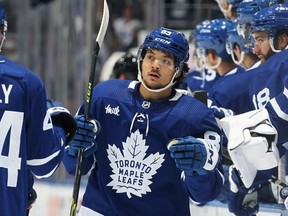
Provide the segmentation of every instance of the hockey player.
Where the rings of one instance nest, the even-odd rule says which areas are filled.
[[[123,54],[114,65],[111,78],[121,79],[136,80],[137,80],[137,66],[138,68],[137,60],[136,56],[128,52],[124,54]]]
[[[231,56],[226,51],[225,43],[228,37],[227,30],[232,23],[233,22],[226,19],[215,19],[208,22],[209,23],[200,27],[201,29],[197,31],[196,41],[197,53],[198,57],[202,60],[207,68],[216,70],[219,75],[222,76],[238,72],[235,64],[232,60]]]
[[[253,54],[251,48],[246,48],[244,44],[244,39],[237,33],[236,24],[232,21],[231,25],[227,26],[227,31],[226,50],[228,54],[232,57],[234,63],[241,67],[240,72],[233,74],[230,76],[226,76],[217,83],[216,84],[211,93],[211,97],[213,101],[212,108],[218,109],[216,117],[220,119],[227,115],[231,115],[243,113],[249,111],[253,109],[253,107],[250,103],[249,96],[249,85],[250,81],[254,75],[253,71],[250,72],[251,68],[252,67],[256,68],[259,64],[258,58]],[[240,66],[246,66],[245,70]],[[246,72],[249,70],[249,73]]]
[[[288,120],[287,116],[288,112],[287,107],[287,71],[288,67],[287,60],[287,51],[288,39],[287,32],[288,26],[287,24],[288,6],[283,4],[276,4],[276,5],[263,9],[256,13],[252,25],[252,29],[254,40],[254,51],[258,53],[263,62],[258,68],[250,84],[250,99],[254,106],[255,111],[251,111],[238,116],[223,119],[221,124],[225,132],[229,139],[228,147],[235,166],[230,168],[231,192],[229,202],[229,210],[237,215],[253,215],[259,210],[257,190],[268,182],[272,175],[278,176],[278,165],[280,159],[286,152],[285,144],[287,141]],[[241,120],[242,123],[236,127],[231,126]],[[255,160],[250,157],[254,155]]]
[[[225,89],[225,86],[229,84],[228,80],[244,71],[243,67],[236,65],[229,54],[226,49],[226,41],[228,38],[227,30],[233,25],[232,21],[225,19],[216,19],[211,21],[208,25],[203,26],[201,30],[197,33],[197,52],[198,56],[203,59],[207,68],[215,70],[222,77],[214,83],[212,88],[209,92],[209,98],[211,102],[207,104],[214,110],[215,117],[220,118],[224,117],[226,114],[226,112],[230,112],[230,110],[235,110],[239,107],[230,100],[228,101],[223,99],[220,94],[214,93],[219,90]],[[227,110],[219,109],[224,106]],[[230,104],[223,104],[228,102]]]
[[[246,71],[258,67],[260,63],[261,63],[257,57],[253,52],[252,48],[252,38],[249,30],[249,26],[253,19],[255,13],[259,11],[259,7],[255,1],[249,0],[244,0],[238,5],[237,12],[237,20],[235,24],[231,26],[228,30],[228,39],[226,44],[227,52],[231,55],[234,62],[238,65],[240,65],[246,69]]]
[[[74,119],[70,114],[68,110],[63,107],[54,106],[47,111],[45,88],[41,80],[31,71],[13,62],[4,56],[0,56],[0,78],[1,84],[0,105],[0,185],[1,215],[10,216],[26,216],[31,204],[36,197],[33,191],[33,178],[32,174],[38,178],[45,178],[51,176],[60,163],[63,155],[65,145],[74,135],[76,128]],[[6,37],[7,27],[6,14],[4,8],[0,5],[0,50]]]
[[[266,55],[271,57],[267,59],[264,64],[262,64],[252,82],[250,94],[255,109],[266,107],[268,103],[276,110],[274,111],[280,112],[281,108],[283,113],[287,113],[285,107],[276,108],[276,106],[282,106],[274,104],[274,98],[285,93],[285,88],[287,88],[287,74],[286,72],[288,67],[287,62],[287,55],[288,37],[287,33],[288,26],[287,22],[288,8],[288,4],[277,4],[262,10],[255,14],[253,25],[253,35],[255,42],[255,47],[257,47],[261,50],[264,39],[267,40],[273,55]],[[273,124],[276,128],[281,139],[281,131],[281,127],[276,127],[277,123],[277,119],[275,119],[275,124],[271,118]],[[264,33],[263,37],[259,40],[259,33]],[[282,114],[278,113],[277,116],[281,118]],[[287,141],[282,140],[282,143]],[[277,22],[273,19],[277,19]]]
[[[134,81],[114,79],[99,83],[93,90],[93,97],[91,105],[91,117],[97,119],[102,127],[94,142],[98,147],[93,155],[87,154],[83,161],[83,174],[91,171],[79,215],[127,215],[176,215],[190,215],[189,204],[189,197],[196,202],[206,202],[217,197],[223,184],[220,148],[222,140],[221,132],[217,125],[212,111],[203,104],[192,97],[180,93],[174,90],[180,83],[188,69],[187,62],[189,55],[189,46],[184,34],[171,29],[160,27],[148,34],[139,49],[137,58],[139,66],[138,77],[139,81]],[[73,149],[81,148],[80,144],[74,145],[77,140],[73,139],[65,155],[63,161],[68,173],[75,174],[75,155]],[[79,114],[83,114],[83,104],[79,110]]]
[[[192,62],[193,63],[189,66],[190,68],[189,72],[187,73],[186,78],[184,81],[183,88],[185,88],[193,94],[193,92],[198,91],[206,91],[208,95],[210,91],[210,90],[214,84],[220,76],[215,70],[211,69],[207,69],[207,68],[203,62],[197,55],[197,42],[196,44],[197,38],[197,33],[202,27],[203,26],[209,23],[208,19],[196,25],[195,29],[193,29],[189,37],[190,62]]]
[[[243,39],[240,38],[239,43],[240,48],[244,48],[240,50],[242,51],[250,53],[252,48],[253,48],[253,43],[252,45],[253,40],[251,32],[251,24],[253,20],[254,16],[254,14],[260,10],[259,6],[257,2],[258,1],[248,0],[243,0],[239,5],[237,9],[237,17],[236,21],[237,25],[237,31],[238,35],[242,37]],[[243,67],[251,69],[255,67],[249,67],[249,63],[248,66]],[[259,61],[257,65],[258,67],[259,65]]]

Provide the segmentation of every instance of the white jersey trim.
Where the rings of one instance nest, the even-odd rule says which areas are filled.
[[[45,164],[54,158],[58,155],[59,155],[60,151],[57,151],[55,152],[51,155],[45,158],[39,159],[37,159],[27,160],[27,164],[31,166],[39,166]]]
[[[283,112],[279,106],[279,105],[276,100],[275,98],[274,98],[270,100],[270,102],[273,108],[277,114],[280,118],[286,121],[288,121],[288,115],[284,112]]]

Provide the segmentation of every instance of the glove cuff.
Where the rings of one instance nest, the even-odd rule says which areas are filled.
[[[219,147],[215,145],[215,144],[208,141],[209,140],[201,139],[199,137],[198,141],[199,139],[204,145],[206,149],[207,153],[207,157],[205,165],[204,164],[203,168],[208,171],[213,171],[217,165],[219,161],[219,153],[218,153],[220,146]]]
[[[83,154],[85,158],[86,158],[92,155],[97,149],[98,148],[96,144],[94,144],[92,145],[86,149],[85,148]],[[71,147],[73,146],[68,146],[65,150],[67,151],[68,155],[75,157],[79,156],[78,155],[79,148]]]
[[[74,118],[66,108],[62,107],[52,107],[48,109],[49,114],[50,114],[53,125],[56,125],[61,127],[65,130],[66,136],[66,143],[70,142],[73,138],[76,132],[77,128],[76,122]]]

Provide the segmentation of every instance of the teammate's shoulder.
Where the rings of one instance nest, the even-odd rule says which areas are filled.
[[[112,79],[108,80],[98,83],[95,88],[95,91],[99,93],[99,97],[100,96],[115,94],[119,94],[124,92],[128,92],[128,90],[133,83],[138,83],[138,81],[125,80],[117,79]]]
[[[285,49],[277,53],[274,54],[277,56],[285,56],[287,58],[288,53],[288,49]]]
[[[195,92],[191,92],[186,90],[179,89],[175,89],[176,91],[175,95],[169,100],[172,101],[179,101],[178,106],[182,105],[180,106],[188,107],[188,109],[195,105],[198,106],[198,104],[203,104],[200,106],[205,105],[202,103],[206,103],[201,99],[197,98],[196,99]]]
[[[23,78],[25,73],[24,74],[22,67],[17,64],[6,57],[2,56],[0,56],[0,72],[2,75],[11,77],[16,78]]]
[[[237,67],[236,74],[246,73],[244,72],[246,72],[245,68],[241,66],[237,66],[236,69]]]
[[[127,86],[128,87],[130,82],[132,81],[130,80],[124,80],[118,79],[114,78],[116,79],[111,79],[104,81],[101,82],[97,84],[97,87],[100,88],[109,88],[109,89],[117,87],[117,88],[123,86],[123,87]]]
[[[205,119],[207,115],[213,116],[211,109],[209,109],[205,103],[208,101],[199,100],[201,99],[197,99],[193,96],[181,93],[177,91],[175,96],[173,97],[174,99],[178,97],[177,101],[171,113],[172,114],[181,118],[182,119],[186,119],[187,122],[194,125],[199,123]]]
[[[39,80],[39,77],[33,72],[27,68],[19,64],[4,56],[0,56],[0,73],[3,75],[17,79],[22,79],[25,77],[31,77],[28,79],[34,79]]]
[[[288,49],[284,49],[286,50],[283,50],[274,54],[264,62],[265,67],[274,66],[274,62],[276,64],[280,64],[278,63],[285,61],[283,62],[287,62],[288,56]]]

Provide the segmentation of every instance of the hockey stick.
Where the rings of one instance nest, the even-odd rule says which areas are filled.
[[[84,114],[86,120],[89,121],[89,117],[91,101],[92,97],[92,88],[93,88],[95,84],[94,79],[95,81],[95,72],[98,56],[104,37],[106,33],[109,21],[109,9],[106,0],[104,0],[103,3],[103,12],[102,19],[99,31],[97,37],[95,41],[90,72],[87,88],[85,101]],[[72,201],[70,211],[70,216],[75,216],[76,214],[78,199],[81,180],[82,162],[83,157],[84,149],[80,149],[78,152],[76,170],[73,190]]]

